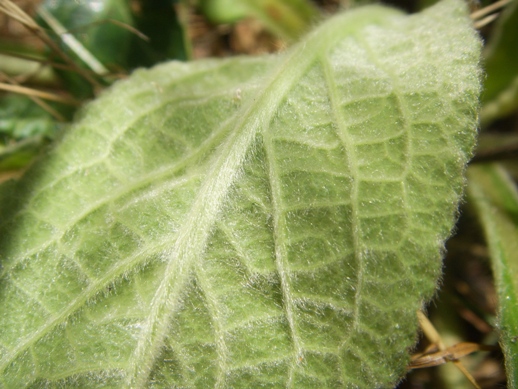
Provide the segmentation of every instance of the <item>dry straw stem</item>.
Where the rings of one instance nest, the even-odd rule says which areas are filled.
[[[414,355],[408,369],[413,369],[437,366],[451,361],[465,376],[476,389],[481,389],[472,375],[468,371],[458,358],[465,356],[474,352],[483,350],[487,351],[495,349],[494,347],[465,342],[459,343],[450,347],[446,347],[440,335],[432,324],[422,311],[418,311],[417,315],[420,326],[425,336],[432,344],[433,350],[423,353]],[[440,351],[434,351],[438,349]]]
[[[27,94],[31,100],[48,112],[57,120],[62,122],[66,121],[65,117],[44,101],[40,98],[43,97],[36,94],[41,93],[48,94],[50,97],[55,98],[64,99],[63,97],[44,92],[38,90],[34,90],[20,86],[18,82],[14,78],[10,77],[4,73],[0,72],[0,80],[2,78],[8,82],[7,84],[0,82],[0,88],[6,86],[9,88],[15,87],[16,88],[30,89],[31,91],[35,91],[36,93]],[[73,99],[67,99],[66,105],[73,103]],[[26,94],[22,92],[21,94]]]
[[[500,14],[498,13],[492,13],[500,10],[509,4],[513,0],[501,0],[488,6],[474,12],[470,16],[474,22],[474,26],[477,30],[497,19]]]
[[[81,104],[70,97],[64,97],[51,93],[40,90],[22,86],[14,84],[9,84],[0,82],[0,89],[3,90],[17,93],[35,97],[39,97],[48,100],[59,102],[70,105],[78,106]]]
[[[62,96],[47,92],[36,89],[26,87],[18,85],[9,84],[0,82],[0,89],[3,90],[17,93],[35,97],[39,97],[44,99],[58,102],[70,105],[76,106],[80,106],[82,104],[69,96]]]
[[[512,0],[501,0],[497,2],[496,2],[477,11],[473,12],[470,16],[472,20],[478,20],[485,17],[490,14],[498,10],[499,10],[509,4]]]
[[[496,349],[495,347],[482,345],[476,343],[466,342],[461,342],[449,347],[444,350],[437,350],[437,346],[433,345],[423,353],[412,356],[412,360],[408,370],[413,369],[424,368],[441,365],[445,363],[455,361],[463,357],[478,351],[491,351]]]

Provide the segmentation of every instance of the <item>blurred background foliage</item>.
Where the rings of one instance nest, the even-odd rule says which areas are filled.
[[[219,57],[235,55],[256,55],[283,50],[320,20],[342,10],[374,2],[369,0],[23,0],[0,0],[0,182],[19,176],[58,134],[66,130],[77,109],[115,81],[128,76],[133,69],[169,60],[189,61],[207,57]],[[518,388],[518,240],[518,194],[515,184],[518,174],[518,0],[470,0],[471,16],[484,42],[482,63],[486,73],[481,101],[479,146],[468,173],[467,200],[462,208],[456,234],[448,243],[444,278],[436,298],[428,308],[432,329],[423,322],[423,334],[414,353],[414,361],[423,361],[423,354],[429,360],[422,369],[412,369],[420,363],[411,364],[409,374],[399,388]],[[433,4],[437,0],[386,0],[381,2],[413,13]],[[447,362],[465,355],[461,364]]]

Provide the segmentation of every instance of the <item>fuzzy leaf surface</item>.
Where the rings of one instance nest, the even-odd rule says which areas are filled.
[[[474,143],[479,77],[479,44],[461,1],[447,0],[418,15],[406,16],[388,8],[366,7],[331,19],[286,53],[276,56],[168,64],[137,72],[128,80],[120,82],[84,110],[76,125],[21,181],[1,187],[0,385],[7,388],[40,387],[137,388],[390,387],[403,375],[416,332],[415,311],[433,294],[441,269],[441,250],[454,222],[457,204],[462,190],[464,169]]]

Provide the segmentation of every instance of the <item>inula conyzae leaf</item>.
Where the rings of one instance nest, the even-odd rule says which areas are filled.
[[[136,72],[130,79],[119,83],[84,110],[76,126],[19,182],[2,189],[0,353],[0,384],[7,388],[39,387],[124,388],[258,388],[390,387],[403,375],[416,331],[415,311],[433,294],[440,273],[443,244],[451,229],[463,183],[463,170],[473,148],[479,80],[479,45],[461,1],[449,0],[413,17],[382,7],[366,7],[331,19],[283,55],[168,64]]]

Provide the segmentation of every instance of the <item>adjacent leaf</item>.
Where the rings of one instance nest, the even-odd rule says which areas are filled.
[[[492,263],[492,267],[498,295],[499,312],[498,316],[500,340],[505,357],[505,364],[509,388],[516,388],[518,384],[518,192],[515,185],[504,169],[497,165],[473,166],[468,170],[469,183],[468,188],[469,199],[476,209],[484,229]]]
[[[0,172],[16,170],[26,167],[39,153],[46,143],[44,138],[40,136],[35,136],[12,144],[8,146],[0,146]]]
[[[509,4],[500,17],[497,23],[489,41],[484,51],[485,63],[484,65],[487,73],[482,96],[483,105],[481,109],[481,119],[482,123],[488,123],[493,120],[508,114],[518,107],[518,52],[515,47],[518,47],[518,1],[514,1]]]
[[[11,94],[0,98],[0,172],[18,169],[25,167],[35,158],[46,142],[46,138],[53,138],[58,127],[51,115],[42,108],[25,96]]]
[[[77,125],[16,185],[3,186],[1,245],[2,265],[0,331],[0,383],[6,387],[250,388],[261,387],[389,387],[403,375],[416,331],[415,311],[433,294],[440,272],[443,241],[450,234],[463,184],[462,174],[474,144],[476,107],[479,90],[479,44],[461,1],[448,0],[418,15],[408,17],[385,7],[367,7],[333,18],[284,55],[170,64],[136,72],[129,80],[121,82],[85,109]]]
[[[0,143],[9,143],[13,141],[20,140],[36,136],[44,136],[52,138],[55,134],[56,130],[56,126],[51,115],[49,113],[25,96],[19,95],[12,94],[1,97],[0,101]]]

